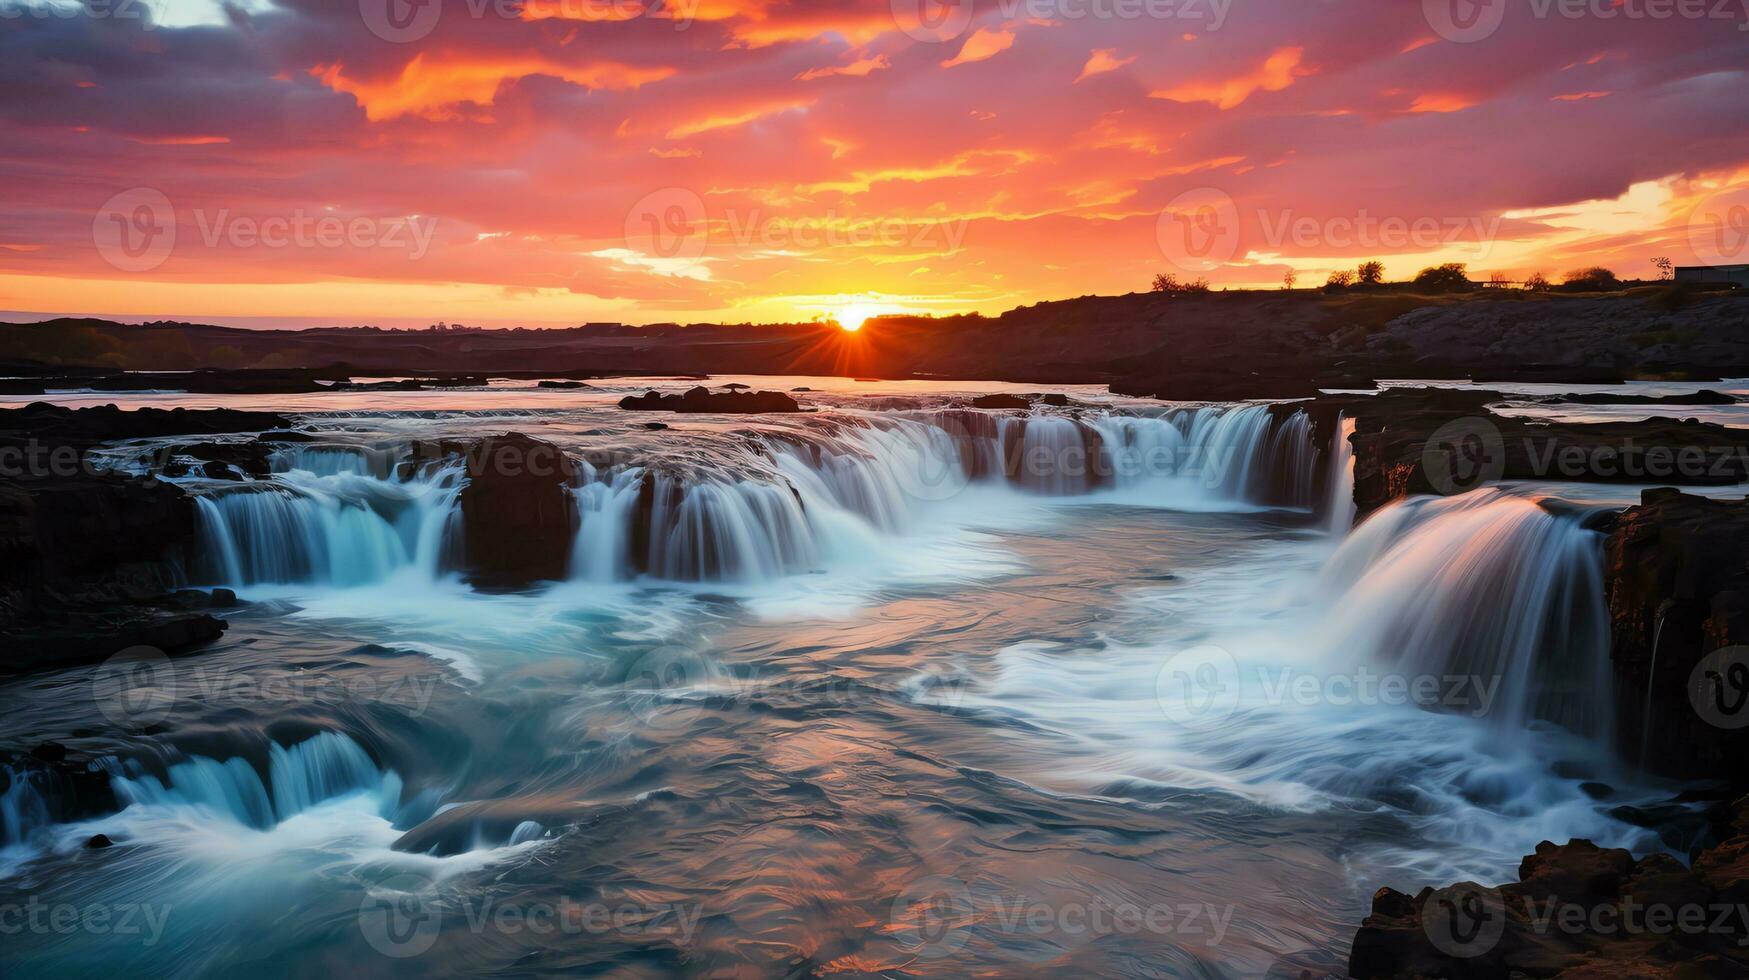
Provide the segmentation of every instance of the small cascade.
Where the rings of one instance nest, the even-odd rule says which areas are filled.
[[[1331,455],[1331,471],[1328,483],[1330,489],[1326,512],[1329,516],[1331,534],[1339,536],[1346,535],[1353,527],[1357,511],[1355,499],[1355,459],[1351,440],[1356,430],[1356,420],[1338,415],[1338,429]]]
[[[1002,434],[1003,446],[1010,482],[1031,492],[1047,496],[1070,496],[1086,493],[1099,486],[1103,457],[1096,429],[1085,426],[1077,420],[1061,416],[1036,414],[1028,417],[1004,419]]]
[[[1332,658],[1374,665],[1407,677],[1478,678],[1496,688],[1488,718],[1513,727],[1539,718],[1598,739],[1611,729],[1608,620],[1603,587],[1602,535],[1585,527],[1583,515],[1550,513],[1532,499],[1491,488],[1449,498],[1415,498],[1384,508],[1356,529],[1324,568],[1319,582],[1330,603],[1321,640]]]
[[[239,756],[222,761],[198,756],[171,766],[162,779],[154,775],[117,776],[111,781],[117,799],[126,805],[199,807],[254,829],[266,830],[325,801],[356,793],[370,793],[381,798],[385,818],[394,816],[402,785],[396,773],[380,771],[357,743],[340,733],[325,732],[288,748],[276,744],[270,747],[266,782],[249,762]]]
[[[643,472],[641,468],[630,468],[598,478],[593,468],[586,462],[580,464],[587,481],[573,490],[579,515],[578,529],[571,551],[569,575],[574,580],[601,583],[624,581],[632,576],[630,531],[633,513],[638,501]]]
[[[0,778],[5,780],[5,789],[0,794],[0,849],[24,843],[33,831],[53,821],[48,798],[41,784],[41,773],[26,767],[9,765],[0,770]]]
[[[300,467],[276,474],[273,480],[200,495],[195,498],[207,575],[214,581],[239,585],[312,583],[346,587],[379,582],[404,567],[417,567],[434,580],[446,565],[445,552],[459,518],[455,503],[461,484],[459,467],[443,468],[404,479],[357,472],[377,465],[365,456],[305,449],[296,461]]]
[[[1302,411],[1276,421],[1266,404],[1177,410],[1162,417],[1105,416],[1092,422],[1103,437],[1105,466],[1119,489],[1142,490],[1166,504],[1207,506],[1230,503],[1309,509],[1315,506],[1319,482],[1318,453],[1309,416]]]

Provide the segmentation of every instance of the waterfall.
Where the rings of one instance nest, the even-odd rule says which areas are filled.
[[[1533,499],[1492,488],[1447,498],[1413,498],[1380,510],[1353,532],[1321,572],[1320,585],[1331,603],[1320,640],[1333,657],[1369,663],[1409,677],[1475,677],[1498,686],[1489,717],[1506,726],[1520,726],[1533,719],[1553,721],[1581,734],[1600,738],[1608,734],[1613,719],[1608,666],[1609,624],[1603,589],[1602,534],[1585,528],[1583,515],[1549,513]]]
[[[0,772],[6,782],[6,789],[0,796],[0,848],[23,843],[35,829],[50,823],[52,819],[48,800],[40,783],[42,777],[39,772],[27,767],[8,765]]]
[[[246,759],[235,757],[222,761],[200,756],[170,766],[163,779],[153,775],[115,776],[111,783],[118,800],[127,805],[199,807],[254,829],[265,830],[332,798],[363,792],[380,796],[386,817],[393,817],[402,786],[396,773],[380,771],[357,743],[340,733],[324,732],[288,748],[275,744],[269,748],[268,775],[266,782]]]
[[[443,569],[445,548],[459,515],[454,504],[461,485],[459,467],[448,467],[404,479],[360,471],[377,467],[369,458],[340,451],[325,452],[306,450],[296,459],[317,469],[294,469],[276,474],[271,482],[250,484],[197,496],[195,502],[204,557],[212,580],[238,585],[315,583],[346,587],[379,582],[403,567],[415,567],[434,580]]]
[[[573,581],[620,583],[643,575],[674,581],[756,582],[819,570],[835,561],[855,559],[913,527],[922,512],[976,484],[1045,497],[1073,497],[1109,489],[1125,493],[1127,502],[1170,507],[1276,506],[1312,510],[1322,478],[1308,416],[1300,411],[1279,419],[1267,404],[1177,409],[1151,416],[1104,412],[1000,414],[965,409],[829,416],[745,433],[743,441],[672,452],[664,437],[653,437],[649,458],[597,468],[583,459],[571,494],[578,517],[567,573]],[[208,490],[195,498],[206,578],[230,585],[293,584],[347,587],[379,583],[410,568],[433,582],[452,564],[447,553],[460,542],[458,496],[467,476],[459,462],[410,473],[395,450],[355,446],[298,445],[276,452],[272,479]]]
[[[1204,506],[1234,503],[1311,509],[1316,502],[1318,448],[1313,440],[1310,416],[1301,410],[1277,422],[1267,404],[1178,410],[1161,417],[1102,416],[1091,423],[1101,432],[1105,464],[1119,489],[1140,490],[1167,506]]]
[[[1354,495],[1355,487],[1355,461],[1351,439],[1356,430],[1356,421],[1339,414],[1337,432],[1331,455],[1331,471],[1328,483],[1330,490],[1326,509],[1329,516],[1331,534],[1339,536],[1346,535],[1353,527],[1357,509]]]

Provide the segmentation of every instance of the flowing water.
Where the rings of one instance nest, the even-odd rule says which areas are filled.
[[[807,387],[813,414],[755,419],[632,415],[611,407],[619,389],[133,398],[290,410],[315,440],[279,452],[271,481],[193,480],[202,539],[187,576],[240,592],[225,638],[197,656],[84,669],[32,676],[0,687],[0,744],[22,748],[50,738],[89,754],[115,805],[73,817],[35,774],[10,773],[1,802],[0,905],[79,920],[7,936],[6,960],[21,975],[589,974],[755,976],[943,974],[1217,976],[1342,972],[1349,941],[1377,886],[1507,878],[1539,840],[1578,837],[1647,851],[1659,843],[1608,810],[1663,793],[1611,759],[1600,548],[1581,511],[1501,489],[1403,503],[1353,524],[1350,426],[1264,406],[1165,406],[1067,388],[1080,406],[988,413],[951,405],[959,396],[1016,386],[747,379],[758,386]],[[515,431],[558,443],[578,462],[566,579],[521,592],[481,593],[456,574],[463,466],[413,456],[410,441]],[[135,468],[162,448],[146,441],[113,449],[110,464]]]

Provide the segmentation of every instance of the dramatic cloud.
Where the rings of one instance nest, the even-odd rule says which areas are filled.
[[[1372,257],[1398,277],[1443,260],[1515,277],[1601,262],[1627,276],[1650,275],[1653,255],[1698,262],[1719,252],[1721,202],[1749,201],[1749,22],[1740,3],[1654,18],[1648,4],[1508,5],[1503,21],[1457,24],[1428,4],[1381,0],[1132,4],[1044,0],[650,0],[272,0],[108,3],[13,0],[0,30],[0,309],[313,322],[565,324],[591,320],[790,320],[845,308],[992,312],[1042,299],[1145,288],[1154,273],[1187,267],[1221,285],[1275,286],[1290,269],[1305,283]],[[1214,254],[1187,254],[1183,214],[1231,221]]]

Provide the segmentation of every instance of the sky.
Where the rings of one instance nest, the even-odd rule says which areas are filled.
[[[991,314],[1044,300],[1145,290],[1158,273],[1239,289],[1319,286],[1333,270],[1377,258],[1393,279],[1448,260],[1512,280],[1603,264],[1626,278],[1655,278],[1654,256],[1685,265],[1749,260],[1749,0],[244,0],[0,0],[0,310],[188,319],[253,326],[461,324],[563,326],[592,321],[773,322],[900,312]]]

